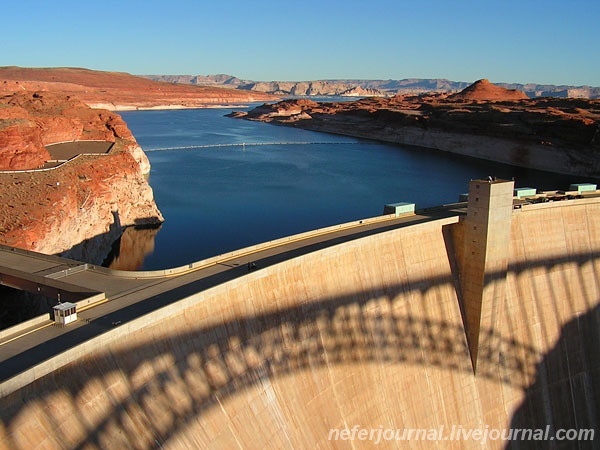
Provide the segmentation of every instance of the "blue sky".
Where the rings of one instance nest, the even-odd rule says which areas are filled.
[[[484,77],[496,82],[538,83],[600,86],[600,0],[502,0],[368,0],[306,0],[291,2],[269,0],[227,1],[184,0],[172,1],[137,0],[73,1],[20,0],[3,5],[0,32],[0,64],[33,67],[67,66],[142,74],[208,74],[225,73],[252,80],[299,80],[345,78],[375,79],[438,78],[470,82]]]

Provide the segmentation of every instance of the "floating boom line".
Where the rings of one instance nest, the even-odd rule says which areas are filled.
[[[345,145],[368,144],[367,142],[264,142],[260,143],[237,143],[215,144],[194,145],[188,146],[179,146],[144,149],[145,152],[180,150],[207,149],[210,148],[233,147],[244,147],[262,146],[285,145],[340,145],[345,144]]]

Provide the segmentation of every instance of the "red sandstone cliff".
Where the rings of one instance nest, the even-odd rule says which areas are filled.
[[[530,168],[596,178],[600,177],[600,100],[542,98],[529,100],[521,93],[492,85],[486,80],[481,80],[456,95],[432,94],[417,96],[397,96],[390,98],[367,98],[353,102],[321,103],[304,100],[290,100],[260,106],[247,113],[237,111],[230,116],[272,123],[420,147],[425,147]]]
[[[99,236],[106,236],[109,243],[119,236],[125,225],[159,224],[163,219],[153,199],[153,193],[144,176],[149,170],[148,160],[122,119],[117,114],[104,110],[93,110],[81,102],[63,95],[47,93],[19,92],[0,99],[0,168],[0,202],[3,206],[0,212],[0,243],[51,254],[63,252],[83,242]],[[100,140],[115,143],[107,154],[80,156],[58,167],[44,170],[24,170],[38,167],[50,158],[44,145],[65,141]]]
[[[113,142],[119,137],[131,143],[130,147],[135,147],[135,140],[124,121],[117,114],[103,110],[93,110],[81,102],[65,95],[46,92],[17,92],[0,98],[0,170],[21,170],[38,168],[51,158],[44,145],[62,142],[84,140],[99,140]]]

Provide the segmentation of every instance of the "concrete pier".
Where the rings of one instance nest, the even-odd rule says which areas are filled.
[[[484,329],[493,331],[497,329],[506,295],[506,280],[509,256],[511,223],[513,207],[513,194],[514,182],[501,180],[471,180],[469,188],[469,199],[467,215],[462,224],[464,228],[463,256],[460,269],[461,300],[470,353],[474,369],[476,372],[480,343],[480,329]]]

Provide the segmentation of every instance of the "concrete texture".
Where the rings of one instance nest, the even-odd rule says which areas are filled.
[[[462,247],[463,255],[459,268],[459,274],[461,290],[460,297],[473,367],[477,369],[480,330],[482,327],[493,332],[498,326],[497,322],[504,304],[512,212],[514,181],[471,180],[469,190],[469,198],[467,218],[461,224],[464,228],[464,240],[455,244]]]
[[[0,400],[0,447],[9,448],[372,448],[373,441],[329,440],[331,428],[437,428],[497,428],[545,426],[556,428],[598,428],[600,397],[600,348],[598,334],[600,323],[600,201],[593,199],[529,205],[512,213],[506,269],[496,275],[506,278],[504,296],[491,296],[495,322],[482,321],[479,331],[477,368],[474,372],[459,300],[461,251],[454,250],[465,236],[464,224],[451,217],[377,234],[310,253],[257,271],[193,295],[102,335],[104,340],[83,347],[80,358]],[[507,442],[466,440],[437,441],[381,441],[380,448],[503,448]]]

